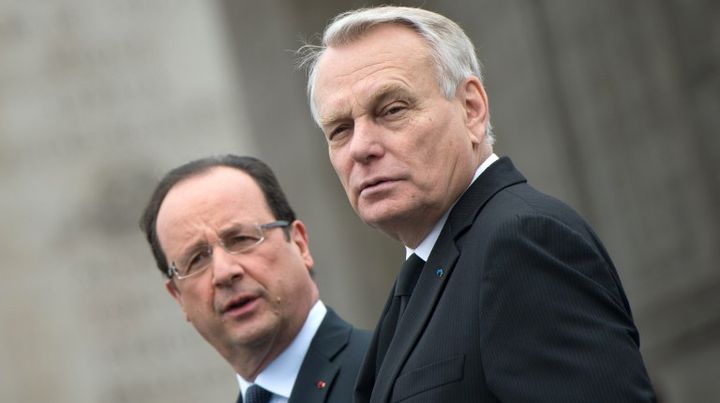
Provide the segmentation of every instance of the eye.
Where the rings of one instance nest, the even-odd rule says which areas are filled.
[[[260,235],[256,234],[252,234],[241,232],[235,232],[227,235],[223,240],[223,244],[228,251],[236,253],[241,252],[246,249],[256,244],[260,239]]]
[[[331,140],[336,140],[340,137],[345,134],[350,130],[352,126],[348,124],[342,124],[337,126],[330,131],[328,135],[328,140],[333,141]]]
[[[211,258],[211,253],[209,248],[205,248],[205,249],[194,252],[186,261],[187,263],[181,266],[180,270],[184,269],[184,273],[180,273],[183,275],[188,275],[203,269],[207,265]]]
[[[385,114],[388,115],[392,115],[400,112],[405,109],[403,108],[405,107],[398,105],[394,105],[386,110]]]
[[[407,110],[407,104],[403,102],[394,102],[389,104],[383,108],[380,114],[381,117],[386,117],[390,118],[397,117]]]

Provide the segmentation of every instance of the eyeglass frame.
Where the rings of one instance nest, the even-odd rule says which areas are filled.
[[[263,224],[252,224],[259,230],[261,237],[254,243],[246,247],[239,251],[230,251],[223,242],[222,238],[220,238],[215,242],[204,245],[208,250],[211,257],[215,244],[219,245],[225,252],[232,255],[236,255],[244,253],[262,243],[266,238],[265,231],[269,229],[278,228],[284,228],[290,226],[290,222],[283,220],[278,220]],[[187,275],[182,275],[177,268],[175,261],[172,261],[167,270],[166,274],[170,280],[174,278],[181,281],[197,275],[206,271],[210,266],[210,264],[201,269]]]

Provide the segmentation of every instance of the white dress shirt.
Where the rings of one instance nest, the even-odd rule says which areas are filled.
[[[301,330],[289,346],[257,376],[254,383],[263,388],[273,393],[270,403],[287,403],[293,388],[301,366],[309,347],[327,312],[325,305],[319,299],[312,308]],[[253,384],[236,374],[244,401],[247,389]]]
[[[449,208],[434,226],[431,231],[415,249],[406,246],[406,259],[412,254],[414,253],[423,260],[427,262],[429,256],[452,209],[457,201]],[[497,155],[493,153],[478,167],[468,188],[472,185],[477,178],[493,163],[499,159]]]

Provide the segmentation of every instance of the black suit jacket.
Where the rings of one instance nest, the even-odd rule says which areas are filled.
[[[347,403],[351,401],[356,378],[369,344],[371,336],[370,332],[356,329],[339,317],[332,309],[328,308],[327,313],[312,341],[302,364],[297,378],[289,399],[289,403]]]
[[[301,366],[292,391],[288,403],[347,403],[351,401],[355,382],[359,368],[362,362],[370,341],[370,332],[356,329],[339,317],[332,309],[328,308],[326,315],[312,340]],[[238,397],[237,403],[242,403],[242,398]]]
[[[502,158],[487,169],[461,197],[453,209],[430,255],[391,341],[381,331],[387,324],[383,313],[356,385],[356,402],[454,403],[459,402],[648,402],[656,400],[639,351],[639,338],[619,277],[606,251],[587,223],[566,205],[531,188],[507,158]]]

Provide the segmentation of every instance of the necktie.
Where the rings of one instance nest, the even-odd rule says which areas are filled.
[[[405,310],[407,303],[418,280],[423,266],[425,262],[415,254],[412,254],[404,263],[402,267],[397,281],[394,295],[400,299],[400,307],[397,319],[398,321]]]
[[[394,335],[397,325],[410,297],[419,277],[425,262],[413,253],[404,263],[399,274],[397,279],[393,296],[388,311],[381,320],[376,351],[375,369],[377,374]]]
[[[253,384],[246,391],[245,396],[244,403],[268,403],[273,394],[270,392],[257,385]]]

